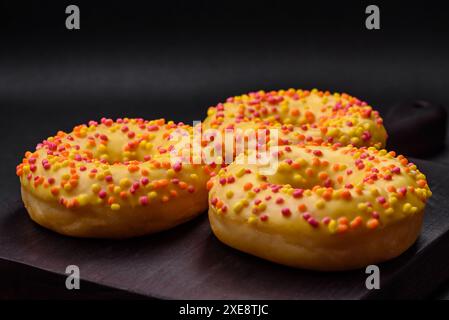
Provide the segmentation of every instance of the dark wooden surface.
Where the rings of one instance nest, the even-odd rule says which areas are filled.
[[[80,267],[82,280],[87,284],[87,289],[91,285],[107,297],[115,295],[113,290],[124,293],[124,297],[145,297],[169,299],[352,299],[375,298],[411,298],[426,297],[449,277],[449,254],[449,183],[447,179],[448,167],[424,161],[415,161],[427,175],[434,194],[428,205],[422,235],[414,246],[399,258],[380,265],[381,273],[381,290],[369,291],[365,289],[365,270],[335,273],[323,273],[300,270],[279,266],[239,252],[220,243],[211,233],[206,215],[171,230],[155,235],[123,241],[77,239],[60,236],[44,229],[30,221],[19,197],[18,187],[12,180],[10,188],[4,189],[0,211],[0,259],[10,264],[20,265],[35,271],[43,271],[54,276],[53,285],[58,285],[64,290],[64,272],[67,265],[74,264]],[[2,277],[9,277],[3,272]]]

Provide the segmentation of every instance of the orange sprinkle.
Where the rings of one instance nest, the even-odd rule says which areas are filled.
[[[348,228],[348,226],[343,224],[339,224],[337,227],[337,232],[339,233],[343,233],[347,232]]]
[[[422,188],[426,186],[427,182],[425,181],[427,180],[421,179],[417,181],[418,186],[422,187]]]
[[[379,224],[379,220],[372,218],[373,219],[369,219],[367,223],[366,224],[366,225],[369,229],[373,229],[377,228]]]
[[[253,186],[252,183],[248,182],[246,184],[245,182],[243,189],[246,191],[250,190]]]
[[[351,221],[350,226],[351,228],[355,228],[359,226],[360,226],[363,221],[362,217],[358,216],[356,217]]]
[[[158,181],[158,185],[161,187],[165,187],[169,184],[169,180],[167,179],[161,179]]]
[[[181,189],[185,189],[189,186],[188,185],[186,182],[180,181],[179,184],[178,184]],[[213,183],[212,184],[213,186]]]
[[[332,189],[328,190],[326,190],[323,194],[322,196],[325,200],[330,201],[332,198]]]
[[[128,171],[131,172],[135,172],[139,170],[139,167],[136,165],[129,165],[128,167]]]
[[[213,181],[209,180],[207,183],[206,188],[207,186],[207,190],[211,190],[211,188],[212,188],[214,184]]]
[[[298,108],[295,108],[291,109],[291,115],[297,117],[295,116],[299,116],[300,113]]]
[[[121,191],[119,195],[121,196],[119,197],[123,199],[127,198],[128,194],[126,191]]]
[[[318,175],[319,179],[321,180],[325,180],[329,177],[327,173],[323,171],[322,173],[321,171]]]
[[[394,186],[390,185],[388,186],[387,187],[387,191],[392,192],[396,192],[396,188]]]
[[[55,196],[59,194],[59,187],[55,187],[57,186],[53,187],[50,189],[50,190],[52,194],[53,195]]]
[[[170,190],[170,195],[174,198],[178,196],[178,192],[175,190]]]
[[[305,171],[306,175],[310,177],[312,177],[314,174],[314,170],[310,168],[307,168]]]
[[[347,217],[340,217],[341,218],[338,218],[337,222],[339,223],[337,224],[344,225],[348,225],[349,221]]]
[[[348,200],[350,200],[352,197],[350,191],[345,189],[346,190],[342,190],[341,193],[341,198]]]
[[[298,206],[298,210],[301,212],[305,212],[307,210],[307,206],[303,203],[299,205]]]

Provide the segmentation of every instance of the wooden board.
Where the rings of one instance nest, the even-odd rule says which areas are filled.
[[[364,270],[334,273],[319,273],[280,266],[237,251],[220,243],[211,232],[206,215],[171,230],[155,235],[123,241],[77,239],[61,236],[40,227],[29,219],[20,199],[18,179],[11,174],[6,175],[6,183],[2,186],[0,216],[0,259],[11,261],[59,275],[63,274],[67,265],[74,264],[80,267],[82,279],[102,286],[115,288],[147,297],[169,299],[340,299],[391,298],[412,298],[425,297],[449,277],[449,250],[449,184],[447,167],[429,162],[416,160],[417,166],[426,173],[434,194],[428,204],[422,235],[414,246],[399,258],[380,265],[381,275],[381,289],[369,291],[365,288],[366,275]],[[1,172],[6,172],[4,167]]]

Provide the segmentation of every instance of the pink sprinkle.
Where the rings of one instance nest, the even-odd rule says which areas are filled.
[[[312,227],[317,228],[319,226],[319,222],[314,218],[312,217],[307,220],[307,221]]]
[[[188,186],[187,190],[190,194],[191,193],[195,192],[195,187],[193,185],[189,185],[191,186]]]
[[[373,218],[378,219],[380,218],[378,217],[380,217],[378,212],[377,211],[373,211],[371,215],[372,215]]]
[[[400,174],[401,170],[399,167],[394,167],[391,171],[396,174]]]
[[[331,219],[329,217],[325,217],[322,219],[322,223],[326,225],[328,225],[330,223]]]
[[[107,194],[106,191],[102,190],[100,190],[98,194],[99,197],[103,199],[104,198],[105,198]]]
[[[363,141],[368,141],[370,140],[372,136],[370,132],[368,131],[366,131],[362,133],[362,137],[361,135]]]
[[[178,172],[182,170],[182,164],[179,162],[175,163],[173,166],[173,171],[174,169],[177,173]]]
[[[113,180],[112,176],[110,175],[109,175],[105,177],[105,180],[108,182],[112,182]]]
[[[141,184],[143,185],[147,185],[149,183],[149,179],[146,177],[142,177],[141,180]]]
[[[295,198],[299,198],[302,197],[302,196],[304,192],[304,190],[302,189],[295,189],[293,193],[293,197]]]
[[[227,181],[226,178],[222,177],[224,178],[220,178],[219,180],[219,182],[221,185],[225,185]]]
[[[148,205],[149,201],[148,202],[148,197],[146,196],[141,196],[139,199],[140,204],[143,206],[144,206]]]
[[[150,125],[152,126],[148,126],[147,130],[150,131],[156,131],[160,128],[156,125]]]
[[[302,215],[302,217],[306,220],[310,219],[311,218],[311,214],[308,212],[304,212]]]
[[[379,198],[378,196],[376,200],[381,204],[384,204],[386,201],[385,197],[381,196]]]

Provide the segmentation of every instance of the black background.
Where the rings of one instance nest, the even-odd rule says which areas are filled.
[[[3,154],[0,169],[2,180],[16,182],[11,188],[19,188],[13,170],[25,151],[58,130],[69,130],[76,124],[103,117],[142,117],[149,119],[162,117],[187,122],[204,119],[207,107],[230,96],[258,89],[311,88],[349,93],[369,102],[385,116],[387,129],[395,124],[387,117],[393,105],[401,102],[420,99],[449,107],[448,77],[449,67],[449,12],[442,1],[306,1],[227,1],[38,1],[0,1],[0,134],[8,151]],[[65,25],[65,7],[70,4],[78,4],[81,12],[81,30],[66,30]],[[381,30],[365,29],[365,7],[370,4],[378,4],[381,14]],[[444,150],[431,160],[449,163],[448,152]],[[411,129],[410,136],[418,134],[434,139],[430,131],[415,132]]]

